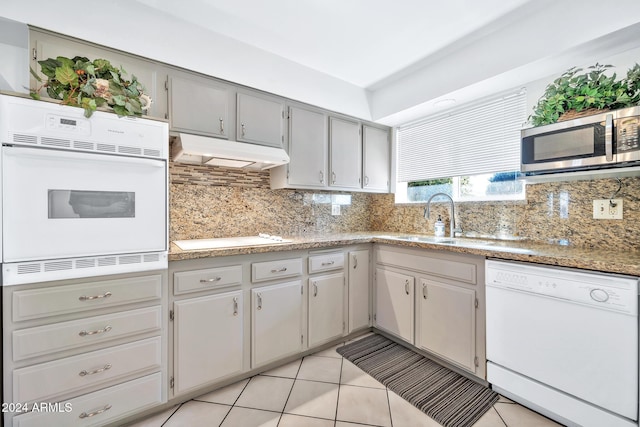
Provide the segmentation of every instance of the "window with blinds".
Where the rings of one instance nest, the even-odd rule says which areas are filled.
[[[526,120],[526,94],[521,91],[400,127],[397,131],[397,172],[396,203],[425,201],[436,192],[445,192],[458,201],[497,200],[517,200],[526,198],[524,183],[515,179],[520,167],[520,131]]]
[[[397,132],[398,153],[397,172],[397,182],[419,181],[439,178],[474,175],[519,170],[520,164],[520,131],[526,120],[526,93],[521,92],[495,99],[475,106],[400,127]]]

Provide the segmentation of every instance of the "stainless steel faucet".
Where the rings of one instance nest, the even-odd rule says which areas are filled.
[[[430,218],[430,204],[432,199],[438,196],[444,196],[449,199],[451,209],[450,222],[450,237],[452,238],[456,237],[454,236],[455,231],[462,231],[455,228],[455,207],[454,202],[450,195],[441,192],[433,194],[428,200],[427,204],[424,210],[424,217],[428,219]]]

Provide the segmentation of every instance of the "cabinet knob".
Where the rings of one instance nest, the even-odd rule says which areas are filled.
[[[257,310],[261,310],[262,308],[262,298],[260,293],[258,293],[257,296]]]
[[[233,311],[233,315],[236,316],[238,315],[238,299],[239,298],[235,297],[233,299],[234,308]]]
[[[405,282],[405,291],[408,296],[410,294],[410,290],[409,287],[410,283],[408,279]]]
[[[112,368],[112,364],[105,364],[104,367],[90,371],[82,370],[84,371],[79,372],[79,376],[83,377],[85,376],[97,374],[108,370]]]
[[[369,182],[369,180],[368,176],[365,176],[364,179],[364,185],[367,186],[368,186]]]
[[[426,299],[427,299],[427,287],[426,282],[425,285],[424,283],[422,287],[423,293],[423,298]]]
[[[112,408],[112,405],[108,404],[102,408],[98,410],[89,413],[83,412],[79,415],[79,418],[83,419],[85,418],[89,418],[99,414],[103,413]]]
[[[79,332],[79,336],[83,337],[93,335],[105,333],[111,331],[112,327],[108,325],[104,327],[104,328],[96,330],[90,331],[86,331],[84,330]]]
[[[220,128],[220,133],[223,134],[224,134],[224,121],[222,117],[219,118]]]
[[[241,123],[241,133],[242,137],[244,137],[246,133],[245,124],[243,123]]]
[[[358,262],[357,257],[358,256],[354,254],[353,257],[354,263],[353,268],[356,269],[357,267]]]
[[[336,182],[336,176],[335,172],[332,172],[332,184],[335,184]]]
[[[319,174],[319,179],[320,183],[324,183],[324,175],[323,171],[320,171]]]
[[[200,283],[213,283],[221,280],[221,277],[214,277],[216,278],[204,279],[200,279]]]
[[[314,291],[314,295],[312,296],[316,297],[318,293],[318,288],[316,282],[313,283]]]
[[[104,294],[92,296],[80,296],[79,299],[81,301],[89,301],[99,299],[103,299],[112,296],[112,293],[110,292],[105,292]]]

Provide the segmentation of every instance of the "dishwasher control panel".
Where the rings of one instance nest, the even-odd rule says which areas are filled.
[[[549,267],[491,260],[486,260],[486,286],[507,289],[550,297],[635,315],[638,313],[638,278],[626,276],[620,276],[589,271]]]

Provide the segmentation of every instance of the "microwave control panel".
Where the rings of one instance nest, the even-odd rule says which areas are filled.
[[[640,118],[636,117],[631,117],[629,118],[619,119],[617,123],[617,139],[616,143],[617,153],[639,150],[639,126]]]

